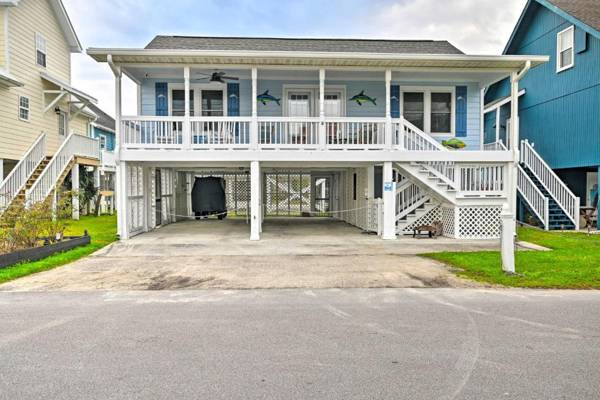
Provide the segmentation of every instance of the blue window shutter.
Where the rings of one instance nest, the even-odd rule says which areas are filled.
[[[394,118],[400,118],[400,86],[398,85],[391,85],[391,117]]]
[[[228,116],[240,116],[240,111],[239,88],[239,83],[227,83],[228,107]]]
[[[587,49],[587,32],[577,27],[575,29],[575,38],[574,36],[575,44],[575,52],[578,53],[582,53],[586,51]]]
[[[456,131],[456,137],[466,137],[467,135],[467,86],[456,86],[456,119],[455,123]]]
[[[156,96],[155,100],[156,116],[168,116],[168,84],[164,82],[155,82],[155,96]]]

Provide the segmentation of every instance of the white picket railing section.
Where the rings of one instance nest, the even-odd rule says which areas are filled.
[[[93,138],[71,133],[65,140],[31,188],[26,193],[26,198],[29,203],[43,201],[50,195],[55,186],[57,181],[69,165],[74,156],[78,156],[96,159],[100,159],[100,152],[99,141]]]
[[[579,228],[580,198],[576,196],[570,190],[554,172],[534,149],[528,141],[525,140],[521,142],[521,161],[528,167],[574,224],[577,231]]]
[[[299,118],[277,117],[260,117],[258,120],[259,144],[262,147],[288,148],[309,147],[313,148],[319,145],[319,118]]]
[[[484,144],[483,146],[483,150],[486,151],[506,151],[508,150],[504,143],[500,140],[498,141]]]
[[[0,182],[0,213],[8,207],[18,194],[24,189],[27,182],[40,163],[44,158],[46,154],[46,133],[42,133],[29,148],[23,157],[4,180]]]
[[[192,148],[228,148],[232,147],[241,148],[250,146],[250,132],[252,119],[247,117],[193,117],[190,119],[192,139]]]
[[[490,196],[495,194],[500,196],[505,194],[505,178],[506,172],[505,165],[484,164],[468,165],[460,164],[459,169],[457,186],[460,191],[470,196]]]
[[[517,179],[517,188],[519,192],[527,202],[532,210],[543,224],[544,227],[547,231],[549,228],[549,203],[548,199],[538,188],[521,166],[518,166]]]
[[[183,137],[184,117],[166,117],[141,116],[137,117],[122,117],[120,134],[121,142],[124,147],[135,147],[151,148],[153,147],[166,148],[180,147],[183,143]]]
[[[429,200],[429,196],[418,186],[408,181],[405,183],[400,185],[396,192],[396,220],[400,220],[425,203]]]
[[[395,146],[401,146],[404,150],[413,151],[449,151],[443,145],[402,117],[400,120],[394,120],[392,126],[394,137],[393,141]]]
[[[361,148],[383,148],[385,145],[385,134],[386,122],[385,118],[327,118],[325,124],[326,128],[327,146],[334,149],[337,146],[345,148],[350,148],[354,147]]]

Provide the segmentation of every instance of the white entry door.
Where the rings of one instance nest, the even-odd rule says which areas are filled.
[[[288,91],[287,105],[288,115],[290,117],[309,117],[314,115],[313,104],[313,98],[312,91]]]

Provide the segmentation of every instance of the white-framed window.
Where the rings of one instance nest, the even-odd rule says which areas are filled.
[[[23,96],[19,96],[19,102],[18,113],[19,119],[25,121],[29,121],[30,117],[30,102],[28,97]]]
[[[64,136],[66,136],[68,128],[68,124],[67,113],[60,111],[58,115],[58,131],[59,135]]]
[[[190,84],[190,116],[227,116],[227,85],[216,83],[208,83],[204,84]],[[170,116],[185,116],[185,97],[184,84],[174,83],[170,83],[168,96],[169,112]]]
[[[574,65],[575,52],[574,51],[574,36],[575,30],[574,26],[570,26],[570,27],[562,31],[557,34],[557,73],[573,67]]]
[[[455,135],[455,88],[451,87],[402,87],[401,98],[401,108],[403,117],[418,128],[429,134],[436,135]]]
[[[40,33],[35,33],[36,61],[37,65],[45,68],[47,64],[47,52],[46,39]]]
[[[99,136],[99,140],[100,148],[101,150],[105,150],[106,148],[107,139],[105,135],[100,134]]]

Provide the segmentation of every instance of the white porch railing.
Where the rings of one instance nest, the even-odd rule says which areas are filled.
[[[121,142],[124,147],[140,148],[174,148],[181,147],[183,141],[184,117],[164,117],[142,116],[137,116],[133,117],[122,117],[120,134]]]
[[[502,141],[498,141],[484,144],[483,146],[483,150],[486,151],[507,151],[507,148]]]
[[[302,118],[280,117],[259,117],[258,122],[259,146],[263,148],[314,148],[318,147],[320,143],[319,134],[319,118]]]
[[[528,141],[525,140],[521,142],[521,161],[525,166],[529,168],[574,224],[576,229],[580,229],[579,228],[580,199],[576,196],[570,190],[554,172],[534,149]]]
[[[549,203],[548,199],[538,188],[521,166],[518,166],[517,179],[517,188],[519,192],[525,199],[533,211],[543,224],[545,230],[549,230]]]
[[[96,159],[100,159],[99,141],[93,138],[72,133],[67,137],[31,188],[26,193],[26,198],[28,202],[37,202],[42,201],[48,197],[54,188],[57,181],[65,171],[72,159],[76,156],[91,158]]]
[[[29,148],[23,157],[4,180],[0,182],[0,214],[6,209],[20,192],[24,189],[27,182],[40,163],[44,158],[46,154],[46,133],[42,133]]]
[[[400,146],[402,149],[410,151],[449,151],[444,146],[429,135],[428,135],[408,121],[403,118],[401,118],[392,122],[393,142],[395,146]]]
[[[459,164],[459,172],[457,176],[458,182],[457,186],[460,191],[469,196],[492,196],[494,195],[501,196],[505,195],[505,187],[506,165],[486,164],[467,165]]]
[[[116,167],[116,162],[115,155],[114,151],[102,150],[100,154],[101,156],[101,165],[105,168],[111,169],[115,169]]]
[[[362,149],[371,148],[383,148],[386,144],[385,142],[386,118],[327,118],[325,124],[325,129],[327,140],[327,148],[358,148]]]
[[[251,141],[250,135],[252,119],[247,117],[192,117],[190,120],[191,142],[192,148],[200,149],[205,148],[229,148],[233,147],[240,148],[249,148]]]
[[[400,220],[425,203],[430,199],[425,192],[420,189],[420,187],[408,181],[406,181],[398,187],[396,191],[396,220]]]

